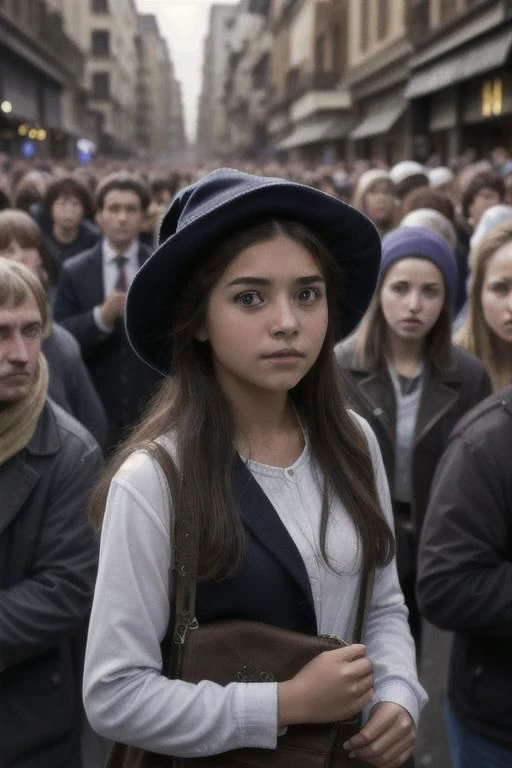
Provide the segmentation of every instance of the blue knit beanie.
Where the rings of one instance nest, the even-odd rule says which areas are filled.
[[[431,230],[423,227],[399,227],[385,236],[382,241],[382,256],[380,270],[380,280],[381,284],[387,270],[397,261],[406,258],[422,258],[430,261],[437,266],[443,276],[451,307],[454,308],[457,294],[458,280],[458,271],[454,252],[448,245],[445,240]]]

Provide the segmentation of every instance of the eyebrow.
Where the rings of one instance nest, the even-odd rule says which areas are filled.
[[[273,286],[274,281],[265,278],[252,276],[242,276],[235,279],[228,283],[227,287],[239,285],[253,285],[265,287]],[[319,275],[310,275],[312,276],[299,277],[294,282],[298,285],[309,285],[313,283],[325,283],[324,278]]]

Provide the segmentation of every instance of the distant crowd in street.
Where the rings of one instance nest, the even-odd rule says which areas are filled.
[[[346,405],[365,421],[377,491],[370,504],[388,506],[397,552],[388,562],[383,555],[376,572],[396,567],[396,591],[406,606],[404,627],[396,630],[401,642],[415,641],[408,673],[382,684],[383,698],[408,713],[401,741],[363,731],[368,740],[350,742],[357,759],[385,768],[405,765],[411,754],[420,711],[426,702],[421,673],[426,622],[453,634],[445,717],[454,768],[512,766],[512,706],[508,692],[512,682],[512,340],[512,156],[500,146],[484,159],[466,155],[447,165],[406,159],[392,165],[364,159],[313,168],[297,162],[238,163],[239,177],[216,177],[214,167],[175,169],[117,159],[75,168],[63,162],[22,162],[0,153],[0,766],[10,768],[103,768],[111,741],[125,741],[158,752],[177,748],[183,758],[212,755],[199,726],[196,747],[187,743],[179,716],[173,713],[177,736],[166,744],[137,710],[143,687],[121,701],[131,711],[132,721],[116,712],[127,677],[115,658],[126,650],[111,643],[133,643],[130,614],[116,613],[113,595],[108,604],[122,628],[111,634],[106,607],[109,574],[137,589],[136,569],[127,559],[137,541],[112,521],[118,494],[136,515],[145,489],[134,487],[120,458],[150,440],[172,390],[173,368],[149,363],[142,340],[135,352],[136,325],[153,303],[169,301],[166,315],[145,330],[147,348],[186,369],[186,322],[194,294],[151,266],[168,252],[171,260],[186,238],[205,250],[203,284],[265,243],[299,244],[311,262],[316,247],[293,227],[307,223],[304,211],[293,218],[293,204],[259,203],[265,176],[284,180],[283,200],[291,200],[301,184],[316,190],[311,204],[327,211],[334,197],[348,223],[332,245],[332,231],[313,231],[330,253],[340,250],[341,283],[363,251],[358,239],[365,226],[381,247],[368,300],[344,294],[336,311],[357,316],[349,331],[332,336],[332,358]],[[290,467],[315,438],[297,400],[285,416],[297,448],[280,467]],[[247,185],[247,207],[216,233],[210,213],[218,206],[220,223],[238,183]],[[224,325],[196,328],[197,359],[214,349]],[[237,733],[219,736],[219,751],[261,745]],[[265,304],[267,287],[244,286],[243,301]],[[201,392],[189,370],[188,387],[180,380],[183,409],[195,407],[182,392]],[[97,512],[100,496],[110,515],[99,561],[102,513]],[[154,663],[159,644],[137,657],[138,672]],[[342,500],[347,507],[366,497],[354,480],[354,492]],[[284,328],[275,336],[300,340],[300,327]],[[152,534],[156,541],[166,528],[155,511]],[[183,344],[182,357],[168,339],[170,326]],[[278,511],[279,491],[260,483]],[[215,450],[207,447],[197,457],[199,483],[202,460]],[[260,222],[267,233],[243,239]],[[220,730],[230,728],[223,700]],[[164,578],[156,566],[147,573],[147,580]],[[258,466],[274,467],[271,450]],[[205,216],[205,229],[191,227],[196,217]],[[384,650],[376,665],[394,664]],[[303,289],[313,303],[316,289],[308,284]],[[399,729],[390,714],[382,728]],[[86,659],[87,632],[94,597],[94,608]],[[330,455],[327,447],[320,463],[325,472]],[[180,225],[191,199],[197,206]],[[195,291],[207,290],[194,272]],[[86,710],[81,697],[85,662]],[[313,587],[318,623],[321,603]],[[252,458],[249,441],[239,453]],[[133,600],[151,603],[152,592]],[[326,555],[325,536],[316,557]],[[141,542],[147,531],[135,524]],[[387,587],[395,599],[393,575]],[[222,706],[212,693],[212,707]],[[139,280],[139,295],[130,287]]]

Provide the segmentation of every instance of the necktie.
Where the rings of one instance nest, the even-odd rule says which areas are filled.
[[[115,286],[116,291],[126,292],[128,288],[128,282],[126,273],[125,266],[128,261],[127,257],[121,255],[117,255],[113,260],[118,268],[118,275],[117,280]]]

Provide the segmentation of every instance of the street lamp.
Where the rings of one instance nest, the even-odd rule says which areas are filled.
[[[13,108],[12,104],[9,100],[5,100],[0,103],[0,110],[5,114],[9,114],[12,112]]]

